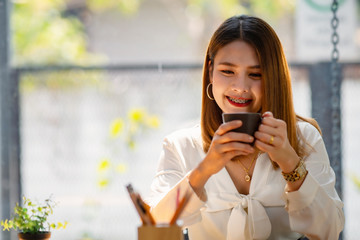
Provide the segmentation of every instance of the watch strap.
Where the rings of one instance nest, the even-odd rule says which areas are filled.
[[[289,182],[295,182],[295,181],[303,179],[306,176],[307,172],[304,161],[301,159],[298,164],[292,172],[288,173],[281,172],[285,180]]]

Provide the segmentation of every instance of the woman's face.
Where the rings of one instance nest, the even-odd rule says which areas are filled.
[[[248,43],[238,40],[240,41],[234,41],[219,49],[214,59],[213,68],[210,67],[210,80],[213,84],[213,93],[215,101],[224,113],[245,112],[257,112],[261,110],[262,94],[262,75],[258,58],[254,48]]]

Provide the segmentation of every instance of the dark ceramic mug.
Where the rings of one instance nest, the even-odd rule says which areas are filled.
[[[257,131],[262,119],[260,113],[222,113],[223,123],[235,120],[241,120],[243,124],[242,125],[242,126],[233,130],[234,131],[242,133],[245,133],[249,135],[254,136],[254,133]]]

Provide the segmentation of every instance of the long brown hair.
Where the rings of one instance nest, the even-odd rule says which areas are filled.
[[[213,69],[214,59],[219,49],[236,40],[244,41],[251,45],[255,50],[259,60],[262,73],[262,91],[263,99],[261,109],[261,113],[268,111],[272,112],[275,118],[284,120],[287,125],[287,132],[289,141],[291,145],[300,157],[305,156],[305,146],[300,146],[298,137],[302,137],[296,127],[296,121],[300,120],[310,122],[320,131],[319,127],[315,120],[311,119],[306,119],[295,114],[292,97],[291,79],[288,66],[281,43],[272,27],[262,20],[256,17],[243,15],[232,17],[224,21],[215,32],[210,41],[205,58],[203,70],[202,105],[201,120],[202,135],[204,151],[207,152],[209,148],[214,134],[222,122],[221,116],[222,112],[214,100],[210,100],[207,95],[207,87],[210,82],[210,69]]]

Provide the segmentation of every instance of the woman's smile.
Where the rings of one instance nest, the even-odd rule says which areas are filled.
[[[227,96],[226,98],[228,99],[229,103],[237,107],[246,107],[251,104],[252,100],[253,99],[243,98],[238,98]]]

